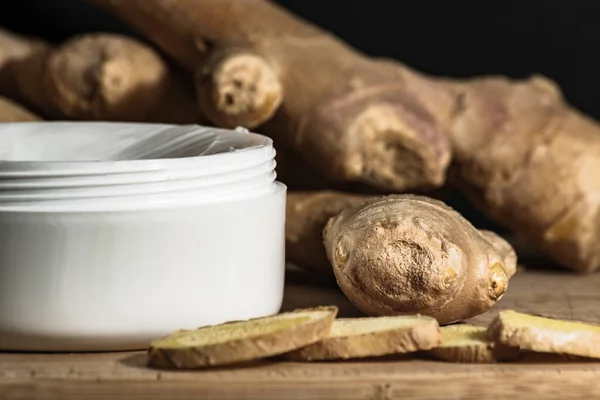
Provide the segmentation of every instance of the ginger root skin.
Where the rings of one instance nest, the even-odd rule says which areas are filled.
[[[42,119],[20,105],[8,99],[4,98],[0,96],[0,122],[6,123],[7,122],[25,122],[38,121]]]
[[[440,186],[445,182],[446,169],[450,161],[450,146],[447,134],[417,97],[407,95],[405,82],[398,79],[397,66],[369,58],[322,30],[295,16],[272,2],[260,0],[88,0],[110,11],[146,35],[183,66],[195,73],[202,111],[213,123],[229,127],[240,124],[250,128],[262,124],[261,132],[271,136],[279,146],[294,150],[307,164],[333,182],[342,183],[355,182],[387,192],[427,189]],[[253,62],[242,63],[241,56]]]
[[[66,42],[50,53],[45,70],[44,83],[49,96],[64,116],[81,120],[101,119],[112,121],[139,121],[186,124],[200,121],[191,81],[187,82],[185,76],[174,69],[153,49],[137,40],[121,35],[102,33],[79,36]]]
[[[456,86],[458,110],[453,119],[451,132],[456,154],[456,161],[451,180],[490,216],[548,254],[556,261],[566,267],[581,272],[596,271],[600,265],[600,198],[596,194],[600,187],[600,126],[594,121],[571,108],[563,98],[559,88],[549,80],[538,76],[522,81],[512,81],[502,78],[487,78]]]
[[[497,251],[503,262],[502,263],[509,278],[515,275],[517,271],[518,261],[517,253],[510,243],[493,231],[485,230],[479,230],[479,232],[495,249]]]
[[[286,259],[303,268],[310,270],[323,277],[334,278],[333,271],[325,253],[322,235],[323,229],[330,218],[338,214],[345,209],[359,205],[370,198],[370,196],[327,191],[310,192],[289,192],[287,196],[285,233],[286,245]]]
[[[382,197],[336,191],[324,190],[326,191],[290,191],[287,196],[286,215],[286,256],[287,260],[306,270],[313,272],[321,277],[334,279],[333,269],[327,257],[323,240],[323,230],[329,220],[347,209],[359,206],[368,200],[372,200]],[[495,249],[502,260],[502,264],[509,278],[516,274],[517,264],[517,256],[512,246],[504,239],[492,231],[479,230],[483,240],[487,241]]]
[[[191,77],[188,82],[184,73],[171,66],[152,48],[138,40],[121,35],[105,33],[88,34],[75,37],[55,47],[32,38],[27,38],[5,31],[0,31],[0,43],[6,44],[8,51],[0,57],[0,93],[19,101],[48,118],[55,119],[125,121],[131,122],[194,123],[201,121],[197,108]]]
[[[356,207],[347,208],[329,221],[324,230],[325,249],[340,288],[360,310],[371,316],[418,314],[433,316],[442,325],[470,318],[483,313],[495,304],[507,290],[509,278],[504,266],[504,260],[491,243],[461,215],[443,203],[423,196],[407,195],[391,195],[367,201]]]
[[[0,95],[10,99],[22,105],[47,118],[56,117],[55,107],[49,101],[43,88],[43,68],[47,61],[47,56],[51,48],[50,45],[36,38],[26,37],[0,28]]]

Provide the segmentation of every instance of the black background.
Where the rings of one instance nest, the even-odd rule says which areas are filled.
[[[552,0],[461,1],[343,0],[278,0],[279,3],[317,24],[334,32],[361,50],[374,55],[392,57],[428,73],[451,76],[467,76],[500,73],[515,77],[523,77],[533,73],[541,73],[558,81],[570,102],[591,115],[600,119],[600,2],[589,0],[562,1]],[[107,14],[80,0],[1,0],[0,5],[0,25],[19,32],[41,36],[48,40],[59,41],[78,33],[93,31],[107,31],[132,33],[128,28]]]

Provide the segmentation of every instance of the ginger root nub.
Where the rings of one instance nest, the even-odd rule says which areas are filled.
[[[283,98],[283,90],[276,72],[266,59],[250,51],[232,51],[215,52],[209,60],[196,71],[196,81],[199,104],[203,115],[219,126],[233,128],[240,126],[252,129],[270,119],[278,108]]]

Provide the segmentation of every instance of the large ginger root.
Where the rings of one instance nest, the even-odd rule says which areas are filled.
[[[398,80],[395,66],[368,58],[327,33],[294,16],[271,2],[257,0],[88,0],[111,11],[144,33],[188,70],[195,71],[202,114],[215,124],[228,127],[241,125],[252,128],[267,121],[260,131],[274,138],[278,147],[293,150],[315,170],[334,182],[359,182],[388,192],[437,187],[443,183],[450,156],[448,139],[432,115],[428,113],[418,97],[407,96],[403,83]]]
[[[40,119],[39,117],[23,107],[12,101],[8,99],[4,98],[0,96],[0,122],[20,122],[39,121]]]
[[[98,120],[178,123],[194,123],[200,120],[191,82],[187,82],[184,75],[173,69],[150,47],[134,39],[115,34],[92,34],[76,37],[57,47],[1,30],[0,43],[3,47],[0,54],[0,92],[27,105],[49,118],[65,118],[81,120]]]
[[[261,87],[274,91],[277,85],[264,84],[257,86],[263,76],[278,75],[284,95],[280,109],[273,101],[271,114],[261,106],[255,106],[256,121],[273,118],[263,130],[275,138],[279,148],[286,147],[295,151],[315,170],[338,182],[364,182],[388,192],[422,187],[424,183],[440,184],[446,160],[446,145],[440,137],[442,131],[449,134],[454,152],[451,178],[487,215],[547,253],[564,266],[580,271],[594,271],[600,267],[600,209],[595,191],[600,182],[596,176],[600,166],[600,129],[597,124],[568,105],[553,82],[538,76],[520,82],[494,76],[462,81],[429,78],[393,61],[366,59],[325,33],[291,16],[270,3],[261,1],[208,0],[90,0],[110,9],[144,32],[188,69],[199,68],[199,87],[209,82],[234,104],[248,104],[268,96],[252,95],[254,89]],[[242,67],[231,69],[232,79],[224,79],[222,73],[211,69],[220,53],[234,45],[264,58],[263,73],[254,75]],[[237,120],[225,108],[218,112],[207,110],[212,121],[244,124],[244,119]],[[424,148],[439,150],[426,156]],[[247,69],[257,71],[256,62]],[[216,99],[215,105],[228,102]]]
[[[325,252],[322,234],[324,228],[329,220],[347,209],[357,207],[369,200],[376,199],[377,197],[333,191],[303,191],[298,192],[289,192],[287,196],[286,215],[286,259],[304,268],[325,277],[333,277],[333,270]],[[509,277],[516,273],[517,263],[517,256],[512,246],[505,240],[493,232],[486,230],[478,231],[488,243],[492,245],[502,260],[505,269]]]
[[[514,267],[506,268],[506,262],[493,244],[458,213],[443,203],[423,196],[405,195],[392,195],[366,201],[359,206],[347,208],[329,221],[324,230],[325,249],[340,288],[360,310],[370,315],[422,314],[436,318],[441,325],[473,317],[487,310],[495,304],[507,290],[509,277],[514,271]]]
[[[535,76],[525,80],[512,80],[501,77],[486,77],[463,81],[429,78],[393,61],[379,61],[383,65],[395,69],[397,86],[402,88],[405,96],[416,100],[425,107],[450,136],[453,149],[453,161],[449,176],[452,183],[463,191],[486,215],[546,253],[565,267],[582,272],[596,271],[600,266],[600,197],[595,194],[600,185],[600,124],[568,105],[556,84],[545,77]]]

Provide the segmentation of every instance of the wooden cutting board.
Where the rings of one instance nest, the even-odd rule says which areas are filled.
[[[226,368],[194,372],[168,372],[146,369],[144,352],[100,354],[0,354],[0,399],[90,399],[106,397],[173,400],[181,398],[276,399],[294,398],[301,399],[393,399],[410,398],[427,400],[446,399],[573,399],[590,399],[600,396],[600,362],[568,362],[553,356],[530,357],[518,363],[505,363],[493,365],[467,365],[418,360],[400,360],[396,359],[307,364],[299,363],[260,362],[243,368]],[[548,316],[600,323],[600,275],[578,276],[571,273],[530,271],[519,273],[511,282],[508,294],[493,310],[474,319],[474,323],[487,324],[499,310],[508,308]],[[341,308],[340,316],[350,316],[359,314],[336,289],[310,285],[294,282],[287,285],[284,309],[335,303]]]

